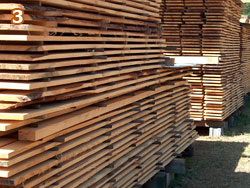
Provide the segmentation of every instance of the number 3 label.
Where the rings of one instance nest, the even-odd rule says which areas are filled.
[[[13,16],[11,20],[11,23],[15,25],[19,25],[24,23],[24,10],[20,9],[13,9],[11,12]]]

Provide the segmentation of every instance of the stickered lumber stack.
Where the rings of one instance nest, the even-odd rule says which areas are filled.
[[[163,37],[166,41],[166,49],[165,54],[166,56],[171,55],[178,56],[176,55],[181,55],[182,50],[181,49],[181,32],[182,16],[184,8],[184,4],[183,0],[178,1],[174,1],[162,0],[161,10],[161,16],[162,20],[161,23],[163,30]]]
[[[193,124],[189,119],[189,88],[183,78],[191,73],[189,68],[172,69],[166,67],[166,60],[163,55],[164,39],[161,39],[161,31],[159,15],[160,2],[150,0],[138,1],[132,0],[125,3],[114,0],[98,0],[94,1],[84,0],[58,0],[54,1],[42,0],[35,1],[15,0],[0,3],[0,32],[0,67],[1,71],[0,96],[0,126],[1,135],[0,142],[0,187],[91,187],[95,188],[113,187],[126,188],[142,185],[161,169],[188,147],[197,137]],[[11,18],[10,12],[14,8],[20,8],[25,9],[25,21],[23,25],[14,26],[9,23]]]
[[[1,176],[7,177],[0,180],[1,184],[16,185],[22,184],[26,187],[44,186],[45,187],[52,185],[59,187],[112,187],[132,187],[133,185],[142,184],[155,174],[185,148],[192,143],[196,137],[196,133],[191,122],[187,121],[188,111],[187,105],[189,99],[187,86],[183,86],[183,81],[176,81],[169,85],[163,85],[149,89],[145,89],[103,102],[103,107],[95,106],[87,107],[62,116],[40,122],[37,127],[28,127],[24,130],[31,139],[37,139],[37,141],[24,141],[12,139],[5,146],[1,148],[2,160]],[[71,127],[63,129],[66,125]]]
[[[243,105],[243,93],[241,81],[240,62],[240,22],[239,22],[241,15],[241,1],[238,0],[220,1],[206,0],[204,5],[208,8],[205,13],[206,22],[203,26],[203,39],[202,43],[203,47],[203,56],[217,56],[221,57],[220,62],[218,66],[204,65],[203,82],[205,95],[204,106],[204,120],[224,120],[237,110]]]
[[[190,117],[195,121],[201,121],[203,120],[204,108],[203,104],[204,98],[203,76],[203,67],[201,64],[200,66],[194,67],[192,69],[192,74],[184,78],[187,79],[187,80],[191,88],[190,101],[191,105],[190,106]]]
[[[241,63],[242,79],[242,83],[244,94],[245,95],[249,93],[250,91],[250,54],[250,24],[243,24],[242,22],[241,27]]]
[[[203,12],[205,8],[203,5],[203,0],[195,0],[197,1],[189,0],[184,0],[185,6],[185,10],[183,13],[181,28],[181,39],[182,55],[187,56],[201,56],[202,50],[201,39],[202,41],[202,32],[203,16]]]
[[[201,48],[202,32],[203,17],[204,7],[202,0],[197,1],[187,0],[182,0],[178,1],[174,0],[162,0],[162,18],[163,36],[166,40],[166,48],[165,55],[170,56],[185,55],[196,56],[200,56],[202,52]]]
[[[210,121],[223,121],[243,105],[243,95],[241,75],[240,56],[240,21],[242,1],[238,0],[230,0],[226,1],[222,0],[213,0],[195,1],[185,0],[181,1],[170,0],[164,1],[166,5],[171,3],[184,4],[185,8],[180,11],[183,15],[178,19],[182,20],[178,23],[181,30],[178,36],[182,40],[180,47],[178,46],[181,50],[180,55],[187,56],[195,56],[199,55],[205,57],[220,57],[220,61],[218,65],[213,65],[205,64],[201,67],[197,67],[194,69],[193,76],[187,78],[193,89],[191,96],[192,105],[191,110],[191,118],[197,121],[207,120]],[[167,56],[176,55],[171,53],[167,47],[165,53]],[[163,9],[171,12],[175,8],[169,7],[169,9]],[[165,25],[165,20],[162,16],[162,25]],[[167,41],[169,36],[164,35]],[[176,24],[173,20],[171,24]]]

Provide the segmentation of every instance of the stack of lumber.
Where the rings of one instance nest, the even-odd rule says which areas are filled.
[[[184,78],[187,79],[187,80],[191,88],[190,101],[191,105],[190,106],[190,117],[195,121],[202,121],[203,119],[204,110],[203,103],[204,99],[204,95],[203,78],[203,67],[201,64],[200,66],[196,66],[192,68],[192,74]]]
[[[202,34],[203,15],[203,11],[205,8],[203,5],[203,0],[198,0],[194,1],[190,0],[184,0],[185,6],[185,11],[183,12],[183,16],[182,20],[183,22],[181,25],[181,33],[182,55],[187,56],[200,56],[201,54],[202,48],[201,50],[202,44],[201,46]]]
[[[242,79],[242,83],[244,94],[245,95],[249,93],[250,91],[250,54],[250,24],[241,24],[241,63]]]
[[[168,56],[176,56],[181,55],[182,50],[180,49],[182,48],[181,43],[181,30],[182,18],[183,12],[185,8],[184,4],[184,0],[176,1],[166,0],[162,0],[161,9],[161,16],[162,20],[161,23],[163,30],[163,37],[166,41],[166,50],[165,55]]]
[[[0,187],[89,187],[98,188],[113,187],[126,188],[142,185],[188,147],[197,137],[193,124],[189,119],[189,96],[190,91],[183,77],[190,74],[190,68],[181,68],[177,69],[165,68],[166,62],[163,53],[165,39],[161,39],[161,31],[159,15],[160,8],[160,2],[156,0],[131,0],[124,2],[116,0],[57,0],[53,1],[45,0],[28,1],[24,0],[8,0],[0,2],[0,42],[0,67],[1,71],[0,96],[0,135]],[[20,8],[25,10],[25,22],[21,25],[10,25],[11,13],[12,8]]]
[[[183,11],[182,21],[181,28],[181,54],[184,56],[201,56],[202,50],[202,44],[201,46],[202,37],[203,11],[205,7],[203,5],[203,0],[192,1],[190,0],[184,0],[185,7],[185,11]],[[190,77],[186,77],[186,78],[191,86],[192,91],[190,96],[191,98],[190,115],[193,120],[198,121],[202,120],[203,116],[203,107],[202,102],[204,98],[202,80],[202,66],[192,68],[193,72]]]
[[[204,56],[220,56],[220,62],[217,66],[205,65],[203,71],[203,82],[205,95],[204,102],[204,120],[224,120],[237,110],[243,105],[243,92],[241,84],[240,49],[240,22],[239,22],[241,15],[241,1],[235,0],[231,0],[227,1],[221,0],[215,2],[214,0],[205,0],[206,11],[205,14],[206,22],[203,26],[203,39],[202,43]]]
[[[196,1],[186,0],[177,1],[175,0],[162,0],[162,4],[161,8],[162,12],[161,14],[162,18],[163,36],[166,40],[166,44],[167,46],[165,55],[170,56],[184,55],[188,55],[193,56],[191,55],[200,56],[201,54],[201,48],[203,16],[203,12],[204,8],[203,4],[203,0]]]
[[[203,56],[204,58],[211,57],[219,57],[220,61],[217,65],[205,64],[201,67],[194,68],[193,75],[187,77],[188,81],[191,85],[192,89],[191,99],[192,101],[191,114],[191,118],[197,121],[207,120],[218,121],[223,121],[235,111],[243,105],[243,93],[241,81],[240,50],[240,22],[242,1],[238,0],[230,0],[226,1],[222,0],[213,0],[195,1],[185,0],[181,1],[169,0],[164,2],[167,3],[185,4],[185,8],[181,10],[182,14],[179,25],[181,29],[179,36],[181,39],[180,55],[187,56]],[[165,55],[171,56],[167,47]],[[162,17],[162,25],[165,25],[164,17]],[[170,36],[164,36],[166,39]],[[170,11],[171,6],[167,11]]]

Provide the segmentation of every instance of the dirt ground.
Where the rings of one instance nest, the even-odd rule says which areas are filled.
[[[224,136],[220,138],[213,138],[202,136],[194,143],[194,148],[195,150],[194,157],[188,158],[186,162],[187,170],[186,175],[178,175],[173,183],[172,188],[250,188],[250,103],[249,101],[242,111],[242,114],[236,118],[234,125],[228,130],[226,131]]]

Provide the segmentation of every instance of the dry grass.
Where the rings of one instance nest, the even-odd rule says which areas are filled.
[[[200,137],[194,145],[195,151],[194,157],[187,159],[187,173],[183,176],[177,176],[177,178],[174,182],[172,187],[175,188],[250,188],[250,102],[248,102],[247,107],[243,108],[243,113],[238,117],[237,117],[233,127],[226,131],[225,136],[220,138]]]

